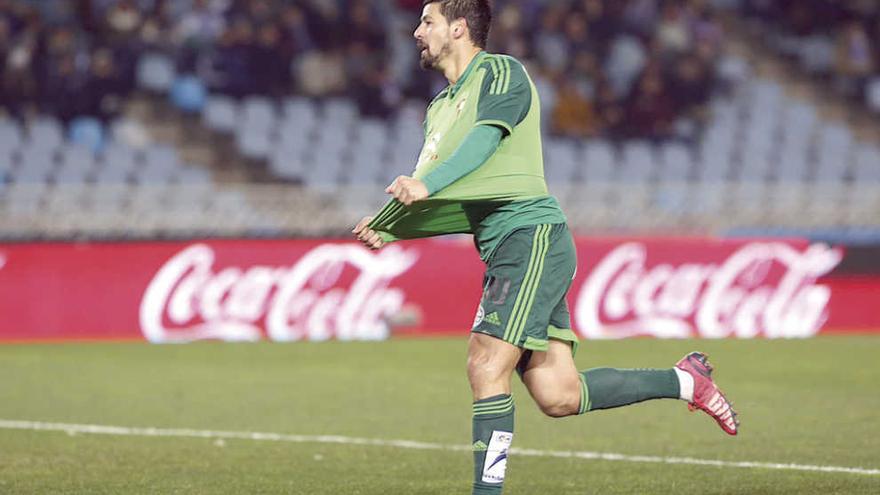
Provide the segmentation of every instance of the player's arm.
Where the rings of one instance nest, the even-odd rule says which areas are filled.
[[[440,164],[420,181],[411,177],[401,176],[385,190],[407,205],[426,198],[443,189],[482,166],[497,150],[503,138],[512,133],[515,126],[524,119],[531,105],[531,87],[524,69],[519,63],[505,57],[491,58],[483,64],[487,72],[481,87],[478,104],[476,123],[450,157]]]

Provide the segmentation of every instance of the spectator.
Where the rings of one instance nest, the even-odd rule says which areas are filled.
[[[125,95],[133,90],[135,69],[140,56],[148,51],[162,51],[173,58],[179,71],[196,72],[211,90],[236,97],[257,94],[279,97],[291,91],[319,97],[344,94],[354,97],[363,115],[382,117],[391,115],[404,94],[430,100],[443,84],[435,74],[415,69],[411,32],[421,9],[421,2],[400,1],[390,4],[358,0],[88,0],[90,8],[53,10],[59,24],[51,28],[40,24],[38,11],[23,6],[22,0],[0,0],[0,56],[3,61],[3,105],[20,113],[22,108],[36,105],[68,118],[81,111],[107,120],[117,114]],[[489,50],[508,53],[524,61],[542,95],[544,122],[549,130],[571,137],[598,135],[621,137],[641,132],[665,136],[671,122],[684,115],[692,119],[711,94],[713,65],[719,56],[723,32],[708,0],[570,0],[551,2],[544,0],[498,1]],[[845,65],[852,75],[864,74],[863,56],[867,31],[847,35]],[[764,10],[786,16],[796,2],[787,0]],[[672,67],[668,74],[645,68]],[[656,126],[648,125],[651,118],[660,119]]]
[[[565,137],[578,138],[585,138],[596,134],[598,127],[598,120],[592,102],[592,95],[588,95],[572,80],[564,81],[559,90],[557,100],[552,113],[553,131],[557,134]]]
[[[83,110],[84,114],[96,117],[106,123],[121,113],[123,101],[124,86],[111,51],[105,48],[97,49],[92,55],[89,76],[85,86],[85,104]]]
[[[871,42],[862,23],[854,20],[848,23],[846,27],[840,34],[838,38],[835,63],[837,74],[836,84],[841,91],[848,96],[856,97],[861,101],[864,90],[864,86],[874,69],[873,56]]]
[[[674,103],[658,66],[654,65],[647,68],[635,85],[631,95],[628,99],[627,117],[626,121],[627,135],[633,137],[645,137],[655,139],[663,139],[672,137],[674,121],[676,117]]]

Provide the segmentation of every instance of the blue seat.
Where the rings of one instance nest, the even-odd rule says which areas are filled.
[[[205,105],[207,97],[207,92],[205,87],[201,80],[195,76],[191,75],[186,75],[177,78],[173,83],[170,94],[170,100],[175,107],[187,113],[196,113],[201,112]]]
[[[93,152],[97,152],[101,150],[104,140],[104,130],[101,122],[92,117],[81,116],[76,118],[70,123],[69,130],[69,138],[72,142]]]

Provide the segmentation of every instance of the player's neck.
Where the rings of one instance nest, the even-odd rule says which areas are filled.
[[[481,51],[481,48],[474,46],[470,46],[451,55],[450,62],[444,70],[444,75],[451,85],[455,85],[476,55]]]

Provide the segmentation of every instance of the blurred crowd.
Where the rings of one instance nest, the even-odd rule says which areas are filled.
[[[508,53],[529,62],[533,75],[541,82],[543,102],[549,113],[551,130],[560,135],[576,137],[604,136],[611,137],[671,137],[676,131],[676,124],[685,119],[699,119],[715,85],[715,66],[722,49],[724,33],[711,2],[704,0],[585,0],[566,2],[528,1],[499,2],[490,49]]]
[[[81,114],[108,120],[118,113],[124,97],[136,87],[137,62],[144,53],[163,53],[172,58],[177,74],[194,74],[210,91],[240,97],[253,94],[277,96],[295,93],[318,97],[338,95],[353,96],[364,115],[385,117],[408,98],[429,99],[445,83],[437,75],[420,72],[411,32],[416,26],[422,2],[415,0],[0,0],[0,62],[2,66],[2,106],[19,117],[30,109],[54,114],[66,120]],[[561,136],[672,137],[681,122],[699,118],[715,86],[715,68],[724,40],[723,30],[710,0],[527,0],[496,2],[489,50],[508,53],[524,61],[540,89],[548,130]]]
[[[863,101],[866,84],[880,72],[880,0],[741,0],[741,11],[746,17],[751,18],[766,26],[767,30],[783,37],[776,45],[778,50],[798,60],[808,71],[828,77],[834,88],[857,101]]]

